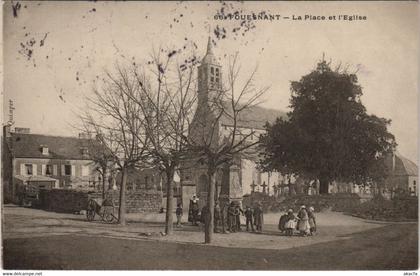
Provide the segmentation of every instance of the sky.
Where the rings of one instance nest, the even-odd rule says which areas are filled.
[[[214,53],[226,69],[228,56],[238,53],[243,76],[248,75],[257,66],[256,86],[270,86],[261,106],[287,111],[290,97],[290,82],[298,80],[312,70],[323,55],[335,65],[341,64],[356,72],[364,94],[361,98],[369,113],[393,120],[389,129],[396,137],[399,153],[418,163],[418,79],[419,73],[418,4],[413,2],[226,2],[201,3],[197,2],[80,2],[14,2],[16,11],[14,15],[12,3],[8,2],[3,5],[3,41],[4,73],[3,116],[7,121],[9,113],[8,101],[14,100],[14,126],[31,128],[31,132],[55,135],[76,136],[78,131],[73,126],[78,123],[77,115],[85,106],[85,101],[106,70],[112,70],[116,64],[132,63],[145,64],[150,60],[150,53],[159,47],[184,51],[195,51],[199,59],[205,54],[208,35],[215,41]],[[280,20],[260,20],[248,21],[241,26],[242,20],[219,20],[214,17],[223,8],[225,14],[236,11],[244,15],[263,12],[269,15],[280,15]],[[319,16],[359,15],[366,16],[366,20],[292,20],[306,15]],[[225,28],[218,36],[213,31]]]

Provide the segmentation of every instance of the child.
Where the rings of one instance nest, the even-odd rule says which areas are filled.
[[[295,221],[296,219],[293,213],[293,210],[289,208],[287,216],[287,221],[285,225],[286,231],[286,235],[289,236],[293,236],[293,231],[296,226],[296,222]]]
[[[310,230],[310,235],[314,235],[316,231],[316,221],[314,212],[314,208],[310,206],[308,214]]]
[[[182,225],[181,220],[183,215],[183,211],[181,203],[178,203],[176,210],[177,222],[176,227],[182,227]]]
[[[308,213],[305,205],[302,205],[299,212],[297,216],[299,221],[298,224],[298,229],[302,237],[303,236],[307,236],[309,233],[310,225],[309,227],[309,222]]]

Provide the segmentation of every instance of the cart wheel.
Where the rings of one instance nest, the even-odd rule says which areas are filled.
[[[110,223],[114,222],[114,218],[115,218],[113,214],[111,212],[107,212],[105,213],[103,218],[105,222]]]
[[[89,221],[93,221],[95,216],[95,205],[96,205],[94,201],[93,200],[89,200],[86,212],[87,220]]]

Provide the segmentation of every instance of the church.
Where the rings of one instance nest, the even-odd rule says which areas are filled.
[[[260,172],[257,168],[258,155],[256,151],[245,156],[238,156],[235,160],[234,165],[230,165],[220,169],[217,173],[216,180],[216,199],[221,198],[232,201],[233,200],[241,201],[244,194],[250,194],[252,190],[272,194],[275,186],[285,181],[279,172],[267,173]],[[219,95],[223,88],[222,80],[223,74],[223,69],[213,51],[213,46],[209,37],[207,47],[207,51],[198,68],[198,74],[197,107],[192,124],[193,126],[190,130],[190,135],[199,135],[204,136],[213,134],[208,133],[210,127],[194,127],[194,121],[201,120],[215,120],[216,116],[212,110],[209,103],[214,95]],[[258,106],[251,106],[240,115],[237,120],[236,126],[242,134],[246,133],[251,134],[248,138],[251,142],[255,142],[264,131],[264,125],[268,122],[273,122],[279,117],[286,117],[285,113],[278,110],[265,108]],[[207,200],[208,184],[207,169],[205,165],[193,164],[183,169],[180,176],[181,178],[182,200],[183,206],[187,206],[190,199],[195,195],[199,197],[200,207],[204,206]],[[217,116],[215,127],[211,130],[218,134],[222,140],[224,136],[228,136],[233,127],[233,120],[227,115]]]

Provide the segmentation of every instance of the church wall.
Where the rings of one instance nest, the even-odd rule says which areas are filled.
[[[247,159],[243,159],[242,162],[242,186],[244,194],[250,194],[251,192],[251,187],[250,185],[254,182],[256,185],[256,173],[255,166],[256,164],[252,161]]]

